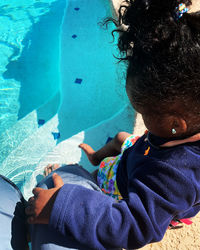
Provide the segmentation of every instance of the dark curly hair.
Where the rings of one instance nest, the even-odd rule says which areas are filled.
[[[178,99],[188,103],[188,99],[194,101],[194,104],[200,108],[200,12],[192,13],[186,13],[178,20],[176,15],[177,7],[180,3],[184,3],[187,7],[191,5],[191,0],[125,0],[119,10],[119,16],[118,20],[111,19],[117,27],[114,31],[119,32],[118,46],[121,53],[121,60],[128,62],[127,77],[129,80],[127,84],[127,89],[134,103],[141,105],[164,103],[171,103]]]

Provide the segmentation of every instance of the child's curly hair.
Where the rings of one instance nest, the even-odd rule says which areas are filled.
[[[176,15],[177,9],[180,3],[184,3],[188,8],[191,4],[191,0],[125,0],[123,5],[119,8],[119,20],[113,20],[117,27],[115,31],[120,33],[118,42],[118,46],[122,56],[121,59],[128,62],[127,78],[131,79],[131,84],[127,84],[127,88],[131,96],[135,103],[142,104],[171,103],[177,99],[185,102],[189,100],[195,101],[193,105],[200,107],[200,12],[192,13],[186,13],[178,20]]]

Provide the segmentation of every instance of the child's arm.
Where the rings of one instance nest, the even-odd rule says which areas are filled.
[[[55,188],[47,190],[37,188],[35,195],[29,200],[29,207],[25,211],[30,217],[28,221],[30,223],[49,224],[50,227],[60,233],[64,237],[70,234],[82,245],[94,249],[108,249],[121,247],[131,249],[139,248],[151,242],[155,242],[161,240],[170,222],[176,214],[184,211],[188,211],[192,207],[197,196],[194,185],[195,178],[191,180],[191,175],[188,177],[175,168],[167,165],[159,165],[154,167],[152,173],[152,168],[150,168],[148,163],[138,169],[135,180],[129,182],[129,192],[128,199],[117,202],[113,199],[97,191],[88,189],[79,185],[67,184],[63,185],[62,179],[57,175],[53,177]],[[170,181],[173,175],[174,179]]]
[[[78,146],[82,149],[83,149],[91,163],[95,166],[99,165],[102,160],[107,157],[114,156],[115,156],[121,153],[121,147],[126,138],[130,136],[132,134],[125,132],[119,132],[113,139],[106,144],[102,148],[97,151],[94,151],[90,145],[83,143]]]

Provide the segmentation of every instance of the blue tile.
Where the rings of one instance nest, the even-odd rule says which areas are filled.
[[[45,124],[45,120],[41,119],[38,120],[38,125],[41,126]]]
[[[113,139],[112,137],[108,137],[106,143],[106,144]]]
[[[80,84],[81,84],[83,80],[80,78],[76,78],[75,81],[75,83]]]
[[[52,132],[52,136],[53,135],[55,140],[60,138],[60,133],[58,132]]]
[[[75,8],[74,9],[74,10],[79,11],[81,9],[77,7]]]
[[[78,36],[74,34],[75,35],[72,35],[73,40],[74,39]]]

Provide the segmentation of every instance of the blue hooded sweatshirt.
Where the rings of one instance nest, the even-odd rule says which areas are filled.
[[[149,133],[137,140],[135,144],[124,152],[118,167],[117,176],[117,184],[123,200],[117,202],[112,198],[97,191],[91,190],[78,185],[66,184],[61,188],[56,198],[52,211],[49,226],[55,229],[64,236],[71,235],[84,246],[89,248],[98,250],[120,248],[133,249],[140,248],[149,243],[160,241],[163,237],[172,219],[188,218],[194,216],[200,211],[200,141],[187,143],[172,147],[158,147],[167,141]]]

